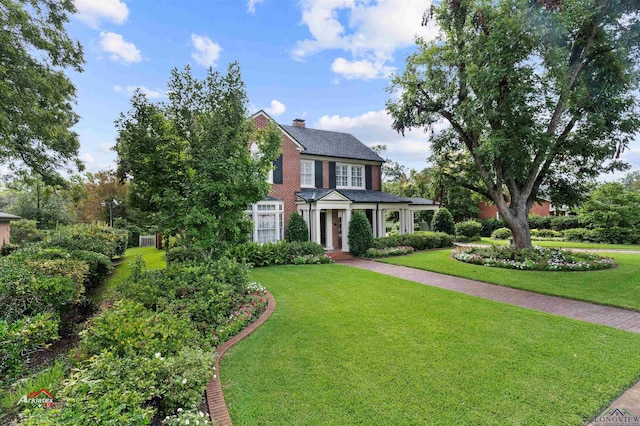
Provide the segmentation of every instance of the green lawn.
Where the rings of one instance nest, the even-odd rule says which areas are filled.
[[[270,319],[256,331],[229,351],[222,362],[221,376],[226,399],[234,425],[304,425],[531,424],[559,425],[582,424],[596,415],[640,376],[640,335],[572,320],[468,296],[341,265],[308,265],[261,268],[252,271],[253,277],[267,287],[277,299],[277,309]]]
[[[116,268],[105,284],[90,295],[91,299],[98,303],[109,297],[122,281],[128,277],[130,270],[130,266],[137,256],[142,256],[147,264],[147,269],[152,270],[166,268],[166,264],[164,256],[165,251],[158,250],[154,247],[136,247],[127,249],[124,256],[119,260],[121,261]]]
[[[581,242],[557,241],[543,241],[533,240],[532,244],[542,247],[553,247],[568,248],[591,249],[614,250],[635,250],[640,251],[640,245],[614,244],[585,243]],[[483,237],[481,241],[477,241],[469,244],[480,244],[503,245],[507,245],[509,240],[496,240],[489,238]]]
[[[636,310],[640,310],[640,256],[636,254],[614,253],[603,253],[614,259],[618,267],[602,271],[570,272],[521,271],[473,265],[457,261],[449,256],[451,249],[420,252],[412,255],[379,259],[383,262],[405,266],[497,284],[536,292]]]

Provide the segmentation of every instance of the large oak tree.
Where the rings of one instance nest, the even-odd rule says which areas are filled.
[[[638,0],[447,0],[432,8],[425,16],[425,21],[436,22],[441,32],[436,41],[417,40],[418,50],[408,58],[406,70],[394,79],[391,90],[399,95],[387,105],[397,131],[414,128],[431,128],[436,122],[445,121],[449,127],[433,136],[433,161],[461,185],[485,196],[494,202],[506,224],[513,232],[514,245],[527,248],[531,243],[527,214],[535,201],[543,196],[559,204],[575,204],[585,183],[601,173],[626,168],[618,158],[639,128],[637,91],[640,36]]]
[[[74,166],[81,170],[83,166],[78,157],[79,142],[77,134],[71,129],[79,119],[73,108],[76,89],[64,72],[68,68],[79,72],[83,63],[82,47],[67,35],[65,26],[75,9],[72,0],[0,0],[0,103],[0,159],[2,166],[16,172],[21,171],[37,173],[48,183],[61,182],[57,168]]]

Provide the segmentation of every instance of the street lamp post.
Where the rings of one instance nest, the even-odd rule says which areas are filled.
[[[113,206],[118,206],[119,204],[118,200],[112,199],[112,201],[104,201],[100,204],[104,207],[108,206],[109,208],[109,226],[113,228]]]

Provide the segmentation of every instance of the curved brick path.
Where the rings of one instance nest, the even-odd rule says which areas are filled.
[[[215,424],[219,426],[232,426],[232,422],[226,406],[220,380],[220,371],[219,364],[221,359],[229,348],[239,341],[246,337],[258,327],[263,324],[274,311],[276,306],[275,298],[271,294],[267,292],[268,305],[264,313],[253,323],[237,335],[222,344],[216,348],[215,374],[213,379],[207,384],[206,391],[206,397],[210,415]]]
[[[432,286],[455,291],[479,297],[522,307],[546,312],[579,320],[608,326],[640,334],[640,312],[611,307],[584,302],[491,284],[471,280],[407,267],[360,259],[339,261],[339,263],[388,275]]]

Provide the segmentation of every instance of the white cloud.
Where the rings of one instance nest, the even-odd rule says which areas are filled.
[[[76,17],[88,25],[94,28],[98,27],[101,21],[108,21],[117,24],[122,24],[127,20],[129,11],[126,4],[120,0],[74,0],[74,4],[77,10]]]
[[[273,116],[278,116],[285,112],[286,110],[286,106],[282,103],[276,100],[272,100],[269,108],[265,108],[265,112]]]
[[[195,50],[192,53],[192,58],[200,65],[204,67],[214,67],[218,61],[221,51],[223,50],[218,43],[212,41],[209,37],[193,34],[191,36],[191,40]]]
[[[264,2],[264,0],[248,0],[247,7],[247,12],[252,13],[250,14],[255,14],[255,6]]]
[[[113,88],[114,91],[118,93],[122,93],[124,90],[122,86],[118,85],[114,85]]]
[[[89,165],[93,164],[95,163],[95,159],[91,154],[87,153],[82,153],[79,155],[79,159],[83,162]]]
[[[367,0],[304,0],[301,5],[302,13],[302,23],[308,27],[312,37],[298,42],[292,53],[293,59],[300,60],[323,50],[336,49],[351,53],[352,59],[337,58],[331,67],[336,73],[336,67],[352,78],[371,78],[372,70],[362,70],[366,67],[378,69],[377,76],[391,71],[385,64],[392,59],[395,50],[412,45],[416,35],[433,40],[439,32],[434,24],[422,27],[422,17],[431,2],[422,0],[381,0],[374,2]]]
[[[315,124],[316,128],[340,132],[351,133],[368,146],[383,144],[387,145],[387,150],[383,157],[387,157],[408,167],[420,170],[427,166],[426,161],[431,152],[430,148],[429,135],[418,130],[411,132],[405,132],[405,138],[392,129],[393,118],[384,110],[372,111],[357,116],[323,115]],[[445,126],[437,125],[436,132]]]
[[[125,41],[122,35],[110,32],[100,32],[100,45],[103,50],[111,54],[110,59],[116,62],[120,61],[128,64],[142,61],[141,53],[133,43]]]
[[[99,150],[99,151],[107,154],[111,154],[113,153],[112,149],[114,145],[114,143],[105,142],[101,142],[97,144],[97,150]]]
[[[388,77],[395,69],[392,67],[385,66],[383,61],[372,62],[367,60],[354,61],[350,61],[340,57],[332,63],[331,68],[333,72],[347,79],[354,79],[371,80],[371,79]]]

